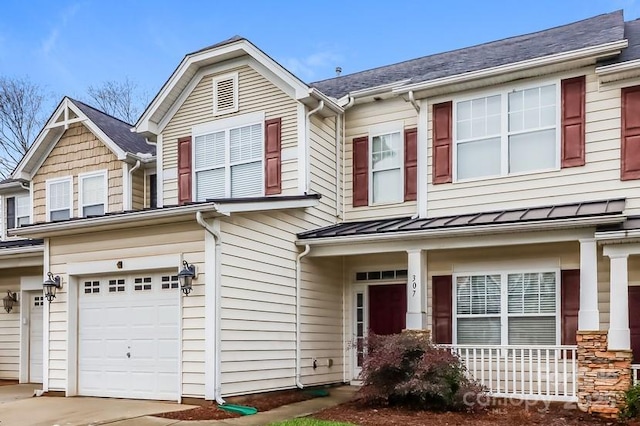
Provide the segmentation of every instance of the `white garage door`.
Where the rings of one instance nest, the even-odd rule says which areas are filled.
[[[79,305],[78,389],[80,395],[143,399],[178,400],[179,330],[179,287],[176,276],[165,274],[138,274],[130,276],[85,278],[80,280]]]
[[[29,383],[42,383],[43,363],[43,309],[44,297],[41,292],[30,292],[28,299],[30,304],[29,319]]]

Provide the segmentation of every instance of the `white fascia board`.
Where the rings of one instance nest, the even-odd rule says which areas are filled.
[[[640,68],[640,59],[635,59],[637,60],[628,61],[609,65],[597,67],[595,71],[596,75],[600,76],[604,76],[635,69]]]
[[[596,59],[601,57],[619,54],[621,50],[628,46],[628,40],[622,40],[601,45],[576,50],[508,64],[499,66],[465,73],[407,85],[394,89],[393,92],[398,94],[407,93],[411,91],[420,91],[438,88],[438,87],[460,83],[524,70],[531,68],[542,67],[559,63],[587,58],[592,58]]]
[[[385,93],[393,93],[394,89],[398,89],[407,84],[411,79],[404,79],[404,80],[377,86],[350,92],[349,95],[354,98],[360,98],[372,96]]]
[[[601,217],[587,218],[580,218],[540,221],[524,223],[480,225],[474,226],[416,231],[393,232],[380,234],[358,235],[343,237],[334,237],[297,240],[296,244],[300,246],[309,245],[313,247],[362,243],[371,243],[399,241],[404,242],[411,240],[451,237],[493,234],[532,231],[542,231],[564,229],[573,227],[578,228],[608,224],[622,223],[627,217],[621,214]]]
[[[104,216],[85,218],[60,222],[51,222],[27,226],[28,227],[13,229],[9,236],[23,236],[27,237],[42,236],[61,235],[68,231],[79,231],[91,229],[92,231],[123,228],[127,227],[133,223],[156,220],[160,221],[163,219],[170,221],[182,216],[194,215],[199,211],[215,214],[215,208],[214,203],[203,203],[184,206],[180,206],[151,210],[144,210]]]
[[[215,203],[215,208],[218,213],[225,215],[229,215],[235,213],[241,213],[261,211],[292,209],[314,207],[319,204],[319,199],[315,198],[308,198],[296,200],[278,200],[278,197],[273,197],[272,201],[247,202]]]
[[[93,134],[114,153],[119,160],[126,160],[127,153],[123,150],[110,138],[94,123],[86,117],[78,107],[70,100],[68,103],[70,109],[74,111],[79,117],[83,117],[87,120],[84,123]]]
[[[0,249],[0,259],[8,257],[14,258],[19,257],[27,257],[30,255],[36,254],[43,253],[44,249],[44,245],[37,245],[35,246],[30,246],[11,248],[6,248]]]

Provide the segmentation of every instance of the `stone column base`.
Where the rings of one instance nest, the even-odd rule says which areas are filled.
[[[632,351],[609,351],[607,345],[607,331],[577,331],[577,377],[578,407],[583,411],[594,414],[607,419],[616,419],[625,405],[625,393],[631,386],[631,371]]]

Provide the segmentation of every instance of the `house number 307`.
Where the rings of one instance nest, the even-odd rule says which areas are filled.
[[[412,297],[415,297],[417,290],[416,275],[412,275],[412,284],[411,282],[412,290]]]

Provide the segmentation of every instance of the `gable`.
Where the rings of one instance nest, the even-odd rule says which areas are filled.
[[[46,221],[46,181],[50,179],[72,176],[73,181],[74,212],[77,205],[78,175],[89,172],[107,170],[108,175],[109,199],[110,210],[122,210],[122,164],[115,154],[82,123],[73,123],[63,133],[34,175],[32,180],[34,223]]]

